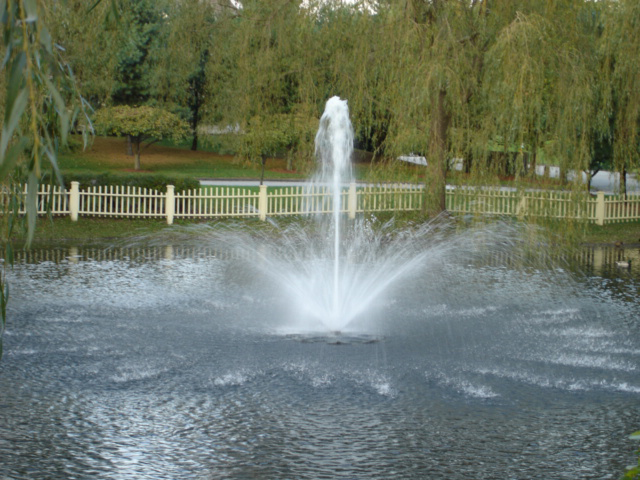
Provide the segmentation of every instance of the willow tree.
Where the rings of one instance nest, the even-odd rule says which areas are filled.
[[[615,168],[620,174],[620,192],[626,194],[626,171],[640,168],[640,39],[637,33],[640,26],[640,3],[633,0],[622,0],[618,2],[607,2],[606,7],[607,19],[602,41],[602,51],[604,56],[602,76],[606,88],[602,97],[602,111],[606,112],[611,120],[611,129],[609,133],[613,147],[613,160]]]
[[[524,174],[529,164],[534,170],[539,150],[546,145],[547,154],[556,153],[555,158],[565,170],[570,166],[582,170],[589,164],[594,129],[595,99],[595,44],[589,34],[582,31],[590,26],[581,21],[580,8],[587,8],[574,1],[533,3],[527,10],[518,11],[513,20],[503,29],[487,53],[483,84],[484,105],[482,135],[501,146],[504,156],[510,160],[517,159],[509,173]],[[486,145],[477,154],[488,153],[491,149]]]
[[[99,3],[92,10],[86,1],[80,0],[66,0],[68,1],[50,2],[50,6],[46,11],[46,22],[53,40],[58,47],[59,53],[73,73],[83,97],[94,107],[110,102],[111,93],[114,88],[117,62],[115,52],[118,48],[119,30],[121,26],[113,14],[114,4],[106,1]]]
[[[13,226],[17,223],[18,208],[22,200],[17,191],[16,185],[26,179],[28,187],[28,194],[25,202],[27,215],[27,245],[31,242],[35,231],[37,187],[44,167],[48,164],[60,178],[57,168],[58,146],[65,143],[71,127],[82,112],[84,105],[69,69],[62,59],[49,31],[43,21],[49,2],[34,0],[1,0],[0,5],[0,23],[2,30],[0,49],[3,55],[2,67],[4,75],[2,98],[4,116],[0,138],[0,186],[2,190],[2,243],[4,260],[0,274],[0,356],[2,352],[2,338],[5,328],[7,303],[9,293],[5,275],[12,261],[11,239]]]
[[[230,125],[238,125],[242,131],[256,130],[241,138],[252,145],[245,145],[244,152],[252,152],[251,160],[262,162],[273,150],[273,119],[299,116],[318,117],[314,107],[301,102],[299,81],[306,49],[307,30],[300,1],[286,0],[243,1],[243,7],[237,11],[222,12],[216,25],[213,42],[216,46],[209,57],[207,72],[210,101],[208,112],[208,121]],[[307,122],[300,122],[291,120],[290,128],[306,128]],[[312,151],[304,141],[294,145],[302,152]],[[297,138],[309,138],[302,131]]]
[[[388,134],[385,139],[385,149],[390,156],[411,151],[423,153],[427,157],[428,187],[432,200],[427,209],[433,214],[445,209],[446,174],[450,158],[468,147],[473,115],[473,102],[482,65],[480,61],[482,50],[486,48],[488,31],[484,27],[486,8],[485,2],[406,0],[392,3],[378,13],[379,32],[374,50],[377,60],[377,100],[383,102],[388,115]]]

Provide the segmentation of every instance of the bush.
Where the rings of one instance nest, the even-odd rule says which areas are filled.
[[[632,466],[628,467],[626,474],[622,477],[621,476],[621,480],[636,480],[640,479],[640,456],[639,456],[637,465]],[[629,438],[635,440],[640,440],[640,431],[637,431],[631,434]],[[640,455],[640,450],[637,450],[636,454]]]
[[[197,179],[189,178],[179,178],[162,175],[113,174],[107,173],[102,174],[68,174],[63,177],[65,188],[70,189],[72,181],[78,181],[81,189],[86,189],[90,187],[105,186],[127,186],[151,189],[165,193],[167,185],[174,185],[176,193],[200,188],[200,183]],[[48,174],[43,178],[42,183],[49,183],[51,179]]]

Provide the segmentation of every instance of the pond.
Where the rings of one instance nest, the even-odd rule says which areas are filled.
[[[12,291],[4,357],[0,365],[0,477],[15,479],[129,479],[306,478],[589,479],[618,478],[635,459],[629,433],[640,428],[640,282],[636,264],[629,271],[615,268],[615,251],[587,251],[572,262],[514,265],[508,257],[443,259],[396,286],[347,332],[307,332],[293,328],[287,303],[278,286],[256,275],[242,255],[218,246],[138,245],[129,247],[61,248],[36,249],[18,260],[10,279]]]

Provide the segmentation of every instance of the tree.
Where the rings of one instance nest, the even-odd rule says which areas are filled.
[[[118,36],[114,51],[117,60],[116,73],[116,80],[111,95],[112,102],[117,105],[144,105],[152,99],[152,90],[155,62],[157,55],[157,51],[165,46],[166,25],[168,5],[166,0],[119,0],[120,8],[120,16],[118,20]]]
[[[3,57],[2,68],[4,72],[2,99],[4,118],[0,135],[0,186],[3,192],[2,211],[2,246],[4,250],[4,260],[0,274],[0,357],[2,353],[2,339],[6,323],[6,310],[9,293],[6,276],[13,260],[11,237],[13,228],[17,222],[19,199],[15,185],[27,178],[28,192],[26,201],[27,223],[27,246],[31,241],[35,232],[37,187],[45,164],[50,165],[59,181],[60,176],[57,166],[58,147],[66,143],[68,134],[77,117],[84,114],[85,103],[79,95],[72,72],[62,58],[43,20],[50,5],[46,1],[28,0],[0,0],[0,23],[2,30],[0,49]]]
[[[140,170],[140,147],[143,142],[149,140],[157,140],[168,138],[179,140],[185,137],[189,131],[189,127],[181,118],[176,115],[161,109],[147,106],[131,107],[126,105],[100,109],[94,116],[94,125],[97,132],[107,135],[126,136],[131,138],[134,146],[135,158],[134,168]]]
[[[612,120],[609,133],[613,147],[613,163],[620,176],[620,193],[626,194],[626,174],[629,169],[640,167],[640,76],[638,60],[640,56],[640,39],[636,33],[640,24],[640,4],[632,0],[623,0],[619,2],[607,2],[606,20],[602,43],[604,59],[602,73],[605,88],[602,98],[602,109]]]
[[[300,153],[303,158],[311,156],[313,139],[309,126],[315,130],[321,109],[319,100],[314,97],[310,100],[300,82],[300,78],[308,64],[305,60],[309,59],[312,51],[310,37],[312,28],[300,8],[301,1],[296,0],[267,0],[246,2],[239,11],[230,10],[221,12],[216,22],[212,43],[216,46],[209,55],[207,66],[207,90],[210,101],[207,111],[208,122],[226,125],[238,125],[245,133],[243,154],[250,159],[261,163],[263,167],[267,157],[280,152],[286,152],[289,170],[293,168],[293,156]]]
[[[213,47],[212,32],[215,27],[215,17],[216,5],[202,0],[184,0],[172,4],[168,12],[168,31],[164,48],[156,49],[153,53],[156,65],[153,77],[154,94],[165,107],[179,113],[190,122],[193,136],[191,150],[198,150],[198,128],[206,106],[207,73],[206,66],[210,52]]]
[[[301,149],[313,142],[314,135],[318,125],[317,120],[301,114],[278,114],[265,117],[256,116],[251,119],[247,125],[247,130],[243,137],[243,153],[249,160],[261,162],[261,173],[260,184],[262,185],[264,178],[264,171],[268,157],[273,157],[286,152],[287,160],[287,169],[292,170],[292,158],[295,153],[300,153]]]
[[[78,86],[83,96],[93,107],[110,103],[112,91],[115,87],[117,56],[113,54],[118,50],[121,36],[120,27],[124,26],[113,15],[114,4],[106,1],[101,2],[91,10],[85,0],[67,0],[63,1],[50,2],[46,19],[53,40],[59,47],[60,54],[73,71]]]
[[[594,171],[604,163],[597,156],[602,143],[612,139],[615,165],[633,168],[638,165],[638,65],[639,37],[633,33],[640,8],[631,0],[621,2],[498,0],[382,0],[356,3],[286,0],[245,1],[242,8],[218,22],[214,33],[216,47],[208,61],[209,91],[212,102],[209,117],[246,127],[254,116],[266,118],[303,108],[318,118],[328,97],[337,95],[348,100],[357,142],[389,160],[402,153],[420,152],[428,157],[427,176],[433,201],[432,214],[444,209],[446,175],[451,158],[463,156],[471,179],[490,180],[503,172],[519,177],[532,173],[542,152],[564,171]]]

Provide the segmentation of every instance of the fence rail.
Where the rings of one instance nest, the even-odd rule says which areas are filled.
[[[266,185],[255,189],[230,187],[204,188],[175,193],[173,185],[168,185],[166,192],[133,187],[112,186],[106,187],[93,187],[80,191],[78,182],[72,182],[69,191],[48,185],[40,185],[37,196],[37,214],[69,215],[74,222],[80,216],[108,216],[150,218],[165,218],[170,225],[177,218],[257,217],[263,220],[268,216],[332,213],[334,200],[332,192],[327,187],[304,187],[298,186],[267,189]],[[560,219],[579,219],[601,225],[612,223],[640,220],[640,195],[604,195],[603,191],[594,196],[580,193],[537,191],[512,191],[499,189],[457,187],[446,190],[446,209],[455,214],[501,215],[525,217],[542,217]],[[390,211],[418,211],[422,208],[425,195],[424,187],[408,184],[395,184],[358,186],[354,182],[341,191],[341,211],[354,219],[357,213],[370,213]],[[18,193],[20,211],[24,213],[27,190],[25,185]]]

